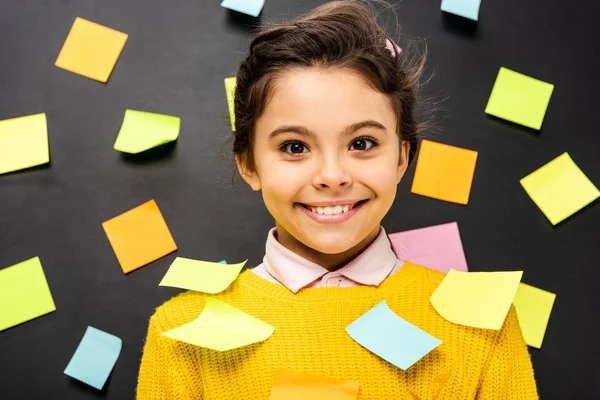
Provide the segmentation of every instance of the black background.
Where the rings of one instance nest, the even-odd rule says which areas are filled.
[[[176,255],[198,259],[239,261],[248,258],[250,267],[261,263],[267,231],[274,224],[259,195],[238,182],[232,187],[233,168],[223,78],[233,75],[251,40],[251,24],[257,20],[220,8],[220,0],[1,0],[0,5],[0,119],[46,112],[52,164],[0,176],[0,268],[39,255],[58,311],[0,333],[0,398],[132,399],[148,320],[154,308],[179,291],[157,286]],[[525,270],[523,281],[558,294],[542,350],[531,349],[541,399],[600,399],[598,334],[599,266],[596,255],[600,209],[598,201],[554,228],[521,188],[519,179],[566,151],[596,185],[600,184],[599,133],[597,127],[599,52],[598,3],[590,0],[573,3],[551,0],[483,0],[478,24],[441,14],[439,1],[407,0],[397,7],[400,22],[411,36],[425,38],[429,49],[429,73],[436,71],[424,93],[445,99],[438,114],[440,133],[426,132],[426,138],[479,151],[472,193],[467,207],[410,194],[414,163],[400,186],[396,202],[383,223],[389,233],[454,221],[458,222],[470,271]],[[100,223],[151,199],[156,199],[178,246],[177,252],[124,276]],[[53,66],[74,19],[79,16],[130,34],[127,42],[107,85]],[[542,129],[537,132],[484,115],[484,108],[501,65],[556,85]],[[123,338],[123,351],[103,391],[98,391],[62,374],[88,324]],[[178,142],[133,158],[112,150],[126,108],[181,116],[182,124]],[[323,2],[319,1],[267,0],[261,17],[276,20],[291,18]]]

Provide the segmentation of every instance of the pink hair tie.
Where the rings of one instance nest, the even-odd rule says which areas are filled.
[[[401,53],[402,51],[402,49],[388,38],[386,38],[386,47],[390,52],[393,57],[395,57]]]

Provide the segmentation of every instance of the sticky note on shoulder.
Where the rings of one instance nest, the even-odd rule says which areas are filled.
[[[232,130],[235,131],[235,120],[234,103],[236,84],[236,77],[229,77],[224,79],[225,88],[228,106],[228,108]]]
[[[553,85],[517,72],[501,66],[498,74],[485,110],[485,113],[537,130],[541,128],[554,87]]]
[[[96,23],[77,17],[55,62],[55,66],[101,82],[107,82],[110,75],[118,59],[128,37],[126,34]]]
[[[346,327],[346,331],[355,341],[370,351],[389,362],[404,370],[410,367],[442,343],[443,342],[405,320],[393,312],[384,300]]]
[[[500,330],[507,315],[518,288],[523,272],[519,271],[485,272],[462,272],[451,269],[431,296],[430,301],[435,309],[442,317],[451,322],[462,325],[485,329]]]
[[[525,342],[530,346],[537,348],[541,348],[555,299],[556,299],[556,294],[549,292],[521,282],[513,302],[519,323]]]
[[[49,154],[48,135],[46,117],[44,113],[37,114],[4,120],[0,121],[0,174],[11,172],[48,163],[50,159]]]
[[[133,110],[126,110],[123,122],[117,138],[114,145],[114,149],[125,153],[136,154],[178,139],[180,128],[180,118],[173,116]]]
[[[568,153],[564,153],[519,181],[529,196],[554,226],[591,203],[600,196],[600,191],[587,177],[574,162]]]
[[[122,339],[91,326],[88,326],[84,335],[65,370],[64,373],[99,390],[102,389],[119,357],[122,347]]]
[[[446,12],[466,18],[476,21],[478,20],[481,0],[442,0],[441,5],[441,10]]]
[[[213,294],[221,292],[227,288],[236,279],[247,260],[241,263],[231,265],[224,262],[217,263],[177,257],[158,286],[167,286]]]
[[[51,312],[55,311],[56,309],[39,257],[35,257],[0,270],[0,331],[7,329]]]
[[[151,200],[144,204],[102,223],[103,228],[124,273],[128,273],[152,262],[176,250],[177,247],[166,223],[155,201]]]
[[[259,15],[264,5],[264,0],[222,0],[221,6],[229,9],[255,17]]]
[[[345,381],[341,379],[331,378],[301,372],[288,369],[276,369],[273,387],[269,399],[270,400],[357,400],[359,391],[359,384],[355,382]]]

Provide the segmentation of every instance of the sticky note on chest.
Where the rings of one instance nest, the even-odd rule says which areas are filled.
[[[287,369],[278,369],[275,374],[274,383],[269,400],[354,400],[358,399],[359,383],[309,374]]]

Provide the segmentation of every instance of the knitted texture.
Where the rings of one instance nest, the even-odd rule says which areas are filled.
[[[308,288],[294,294],[285,287],[265,280],[250,271],[244,271],[228,289],[218,295],[210,295],[275,327],[275,333],[266,341],[230,351],[220,352],[176,341],[160,334],[198,318],[203,309],[208,295],[196,292],[182,293],[161,305],[151,318],[138,379],[137,399],[195,399],[218,400],[247,399],[268,400],[276,368],[287,368],[302,372],[357,382],[360,386],[359,399],[380,400],[412,399],[427,400],[487,399],[502,400],[538,399],[530,358],[519,327],[515,311],[512,306],[500,331],[479,329],[454,324],[441,317],[431,305],[429,298],[443,279],[443,274],[406,262],[400,270],[377,287],[363,286],[344,288]],[[373,354],[352,339],[344,328],[382,300],[398,315],[444,342],[411,367],[404,371]]]

